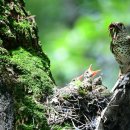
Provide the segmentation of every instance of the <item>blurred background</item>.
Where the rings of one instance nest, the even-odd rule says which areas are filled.
[[[91,63],[94,70],[101,69],[101,73],[103,78],[103,82],[107,87],[112,88],[117,79],[118,75],[118,66],[114,59],[113,55],[111,53],[109,48],[111,40],[109,34],[108,27],[111,22],[119,21],[125,23],[125,25],[129,25],[130,17],[130,0],[71,0],[26,0],[26,8],[30,11],[32,15],[36,15],[36,20],[39,30],[39,34],[40,40],[42,44],[44,52],[47,54],[51,61],[51,70],[54,78],[58,86],[63,86],[70,82],[72,78],[76,77],[80,75],[88,68]]]

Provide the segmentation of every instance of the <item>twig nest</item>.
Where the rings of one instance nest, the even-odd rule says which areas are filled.
[[[77,80],[79,79],[73,80],[66,86],[60,89],[55,89],[54,94],[48,98],[46,105],[46,112],[48,124],[54,126],[52,125],[67,123],[67,122],[71,124],[72,126],[72,128],[83,129],[89,129],[94,130],[96,127],[97,122],[102,110],[106,107],[110,99],[110,93],[107,89],[102,83],[102,77],[100,76],[96,78],[84,78],[83,81]]]

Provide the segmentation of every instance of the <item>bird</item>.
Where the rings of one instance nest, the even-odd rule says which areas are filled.
[[[83,77],[84,75],[84,79],[90,78],[94,78],[101,70],[99,70],[93,71],[92,68],[92,64],[91,64],[88,69],[84,72]]]
[[[92,68],[92,64],[91,64],[88,69],[84,72],[83,76],[83,80],[82,83],[83,81],[83,86],[86,88],[90,88],[90,90],[91,90],[93,82],[95,77],[101,70],[99,70],[93,71]]]
[[[93,71],[92,68],[92,64],[91,64],[88,69],[86,69],[84,73],[77,77],[71,80],[72,81],[68,84],[73,85],[79,85],[79,87],[82,83],[84,84],[88,83],[86,84],[91,83],[92,85],[92,81],[95,76],[101,71],[99,70],[97,70]]]
[[[130,72],[130,35],[128,33],[126,28],[124,24],[120,22],[113,22],[115,23],[111,23],[109,26],[109,30],[110,34],[112,41],[111,39],[110,49],[112,53],[113,53],[116,60],[119,65],[119,77]]]

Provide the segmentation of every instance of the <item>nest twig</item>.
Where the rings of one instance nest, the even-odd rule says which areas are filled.
[[[102,85],[102,82],[98,82],[99,80],[101,81],[101,77],[96,77],[98,78],[87,80],[86,82],[85,80],[81,82],[82,81],[75,81],[70,83],[66,86],[63,88],[59,89],[55,89],[53,95],[47,98],[46,107],[46,113],[48,124],[51,125],[62,124],[66,122],[71,122],[72,125],[74,129],[84,130],[88,130],[89,129],[93,130],[96,128],[98,121],[98,117],[100,117],[102,111],[107,105],[110,99],[110,93],[105,86]]]

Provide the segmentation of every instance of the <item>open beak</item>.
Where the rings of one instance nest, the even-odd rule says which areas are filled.
[[[83,74],[79,76],[78,78],[81,82],[83,80]]]
[[[91,74],[93,78],[94,77],[102,70],[98,70],[94,71],[92,69],[92,64],[91,64],[88,70]]]
[[[95,70],[97,71],[92,71],[92,77],[94,77],[102,70]]]

